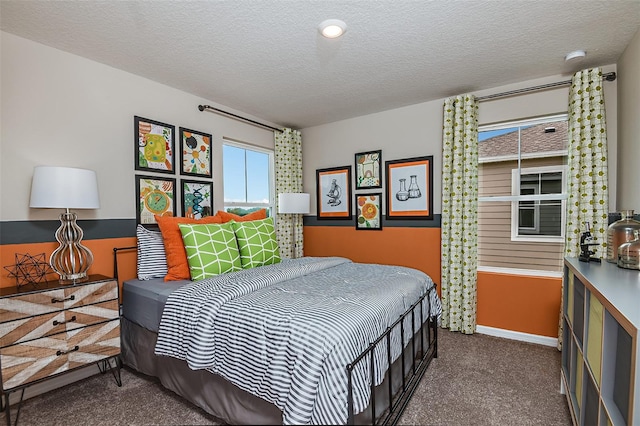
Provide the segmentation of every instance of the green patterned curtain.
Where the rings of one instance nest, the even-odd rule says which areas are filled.
[[[565,235],[565,256],[570,257],[578,257],[580,252],[580,233],[586,230],[586,224],[589,223],[591,233],[600,244],[590,248],[596,252],[594,257],[606,258],[606,235],[608,224],[608,187],[607,144],[604,95],[602,84],[602,73],[600,68],[578,71],[573,77],[569,94],[568,113],[568,169],[567,190],[568,194]],[[562,313],[560,319],[558,348],[561,349],[562,335]]]
[[[473,334],[476,328],[477,248],[478,176],[478,103],[473,95],[464,95],[446,99],[444,105],[442,193],[441,254],[441,286],[443,310],[442,326],[453,331],[460,331],[466,334]]]
[[[299,131],[286,128],[281,132],[275,132],[275,158],[276,180],[276,204],[277,202],[277,194],[284,193],[299,193],[303,191],[302,178],[302,139]],[[286,258],[299,257],[303,256],[303,220],[302,215],[294,214],[279,214],[277,217],[276,234],[280,250],[281,256]],[[296,229],[295,233],[297,241],[295,246],[292,241],[293,229],[294,225]],[[294,257],[294,246],[296,251]]]
[[[604,95],[602,85],[602,74],[599,67],[578,72],[574,75],[569,95],[568,116],[568,139],[569,143],[568,162],[568,194],[565,241],[565,256],[578,257],[580,252],[580,233],[584,231],[587,221],[591,227],[591,233],[601,245],[592,247],[596,252],[595,257],[606,258],[606,233],[608,225],[608,188],[607,143]]]

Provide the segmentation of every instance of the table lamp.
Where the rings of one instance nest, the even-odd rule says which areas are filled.
[[[76,222],[78,216],[69,209],[96,209],[100,207],[96,172],[89,170],[76,168],[49,166],[37,166],[34,170],[31,191],[30,208],[53,208],[66,209],[60,216],[61,224],[55,234],[56,238],[60,245],[50,256],[51,267],[59,274],[62,281],[84,281],[87,277],[87,272],[93,261],[93,256],[90,250],[82,245],[83,232]]]
[[[310,194],[306,193],[282,193],[278,195],[278,213],[283,214],[304,214],[309,213]],[[296,232],[296,225],[295,220],[292,220],[292,226],[293,258],[296,258],[296,249],[297,245]],[[291,219],[296,219],[293,215]]]

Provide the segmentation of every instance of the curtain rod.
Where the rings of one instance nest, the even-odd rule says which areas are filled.
[[[478,97],[475,99],[480,102],[486,100],[509,96],[541,90],[562,86],[569,85],[572,83],[572,80],[563,81],[526,88],[489,95]],[[616,78],[616,72],[603,73],[603,80],[608,81],[614,81]]]
[[[199,111],[210,110],[220,113],[228,115],[233,117],[250,123],[255,125],[279,132],[283,132],[283,130],[278,128],[273,127],[247,118],[225,111],[208,105],[198,105]]]

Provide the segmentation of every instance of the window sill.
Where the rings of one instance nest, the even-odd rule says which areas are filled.
[[[538,270],[522,269],[512,268],[496,267],[478,266],[478,272],[496,273],[508,275],[529,276],[548,278],[562,278],[563,276],[562,271],[552,271]]]

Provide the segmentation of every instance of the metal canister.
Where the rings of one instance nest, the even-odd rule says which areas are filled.
[[[636,230],[640,231],[640,221],[634,220],[634,210],[625,210],[621,211],[622,218],[619,220],[612,223],[607,230],[607,261],[613,263],[618,263],[618,248],[623,244],[631,241],[635,239],[635,232]]]
[[[640,231],[634,231],[635,239],[629,242],[621,244],[618,248],[617,255],[618,255],[617,264],[620,268],[633,269],[637,270],[640,269]]]

